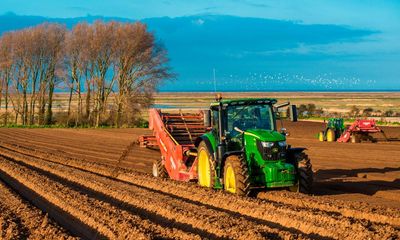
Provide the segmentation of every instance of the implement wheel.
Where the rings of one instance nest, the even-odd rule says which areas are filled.
[[[215,169],[215,162],[205,142],[203,141],[199,144],[198,149],[198,164],[197,168],[198,174],[198,184],[203,187],[214,187]]]
[[[323,142],[324,140],[324,131],[321,131],[318,136],[319,140],[319,141]]]
[[[153,162],[152,173],[154,177],[157,177],[164,178],[168,177],[168,174],[165,168],[165,167],[162,162],[162,160],[161,158]]]
[[[247,162],[240,156],[232,155],[227,158],[225,163],[224,170],[224,187],[225,191],[239,195],[244,196],[248,196],[250,193],[250,180],[248,171]]]
[[[328,129],[327,132],[326,137],[328,142],[332,142],[336,141],[335,132],[333,129]]]
[[[303,153],[301,153],[296,156],[296,161],[298,162],[298,166],[297,171],[298,180],[297,184],[291,187],[289,187],[289,190],[293,192],[299,192],[308,194],[312,192],[313,176],[312,165],[310,160],[307,154]]]
[[[351,143],[361,143],[361,138],[360,134],[354,133],[351,135]]]

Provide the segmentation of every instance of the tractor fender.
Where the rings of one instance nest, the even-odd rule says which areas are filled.
[[[295,159],[295,157],[296,155],[301,153],[305,151],[306,150],[308,149],[306,148],[288,148],[287,153],[287,158],[290,162],[291,159]]]
[[[215,159],[215,155],[214,150],[210,141],[207,136],[201,136],[199,137],[195,140],[195,147],[197,148],[202,141],[204,141],[209,151]]]
[[[223,173],[224,167],[226,160],[229,156],[236,155],[236,156],[241,155],[245,154],[244,153],[244,151],[242,150],[238,150],[240,151],[231,151],[225,152],[225,153],[222,159],[221,166],[221,176]]]

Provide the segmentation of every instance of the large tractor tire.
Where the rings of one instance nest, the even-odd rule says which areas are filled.
[[[240,156],[232,155],[227,158],[224,165],[224,177],[223,175],[224,183],[224,190],[228,192],[242,196],[248,196],[250,193],[250,178],[248,170],[247,162]]]
[[[328,129],[326,135],[327,142],[332,142],[336,141],[335,131],[332,129]]]
[[[203,187],[207,187],[209,188],[214,187],[215,177],[215,162],[212,155],[209,150],[205,142],[203,141],[199,144],[198,149],[198,164],[197,168],[198,174],[198,184]]]
[[[154,177],[167,178],[168,176],[168,174],[165,168],[165,167],[162,162],[162,160],[161,158],[153,162],[152,173]]]
[[[320,131],[322,132],[319,132],[318,139],[319,137],[319,141],[323,142],[325,140],[324,137],[324,131]]]
[[[313,177],[312,164],[307,154],[303,153],[301,153],[296,156],[296,160],[298,163],[297,173],[298,175],[298,180],[297,184],[289,188],[290,191],[294,192],[298,192],[308,194],[312,193]]]

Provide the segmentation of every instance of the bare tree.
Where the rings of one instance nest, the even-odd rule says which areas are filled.
[[[68,117],[70,117],[72,94],[76,92],[77,98],[77,112],[75,122],[75,127],[81,122],[83,113],[82,91],[83,79],[89,79],[87,75],[88,73],[88,50],[89,46],[88,41],[90,34],[90,28],[88,24],[84,23],[80,23],[73,28],[68,34],[66,42],[66,56],[70,74],[71,81],[70,82],[70,92],[68,108]],[[87,81],[89,84],[86,84],[87,90],[87,99],[86,103],[87,107],[87,115],[90,114],[90,81]]]
[[[90,62],[89,66],[91,75],[93,91],[95,91],[94,107],[95,119],[95,126],[98,127],[101,121],[101,117],[104,112],[107,98],[111,91],[113,87],[115,78],[113,76],[110,81],[106,81],[107,74],[111,67],[112,61],[113,42],[115,39],[115,31],[117,27],[117,23],[113,22],[107,24],[107,23],[97,21],[92,25],[93,30],[93,34],[89,38],[90,45],[89,62]]]
[[[0,39],[0,78],[1,78],[0,107],[2,102],[1,102],[3,95],[3,91],[5,100],[4,103],[5,108],[5,112],[3,124],[6,125],[8,124],[8,117],[9,95],[9,87],[11,79],[12,63],[13,65],[12,56],[12,34],[8,33],[5,33]]]
[[[133,24],[124,24],[120,26],[117,31],[114,47],[115,70],[116,74],[118,89],[118,94],[116,95],[117,111],[117,115],[115,121],[115,125],[119,127],[121,123],[123,112],[131,108],[130,112],[135,113],[138,106],[142,108],[150,102],[152,94],[163,79],[171,78],[175,76],[170,73],[170,69],[166,64],[168,60],[166,51],[161,46],[156,44],[153,35],[149,32],[144,24],[138,22]]]
[[[123,24],[114,22],[105,23],[98,21],[91,25],[84,23],[76,25],[71,31],[67,31],[65,27],[57,24],[43,24],[38,26],[4,34],[0,40],[0,106],[4,92],[6,111],[4,124],[8,124],[8,107],[10,102],[13,107],[16,124],[19,120],[23,125],[40,124],[53,124],[53,103],[55,89],[67,86],[69,90],[67,125],[72,113],[76,113],[75,126],[80,125],[84,121],[96,127],[106,121],[110,121],[111,112],[116,110],[116,116],[112,121],[116,126],[120,126],[124,122],[131,122],[135,115],[151,104],[153,94],[160,83],[165,79],[174,77],[167,64],[168,60],[166,51],[161,45],[156,43],[154,36],[149,32],[144,24],[138,23],[127,23]],[[112,106],[109,100],[110,96],[114,96],[116,105]],[[63,81],[67,84],[63,86],[58,84]],[[73,100],[78,103],[73,106]]]

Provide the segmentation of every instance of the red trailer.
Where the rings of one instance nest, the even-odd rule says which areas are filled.
[[[351,125],[346,129],[337,141],[340,142],[347,142],[350,140],[355,143],[357,142],[361,142],[363,140],[369,140],[373,142],[376,142],[376,138],[375,140],[371,135],[368,134],[372,133],[376,133],[381,132],[384,136],[386,140],[387,138],[383,131],[376,124],[375,120],[371,119],[360,119],[358,120],[357,120]]]
[[[197,113],[184,113],[181,111],[173,113],[163,112],[159,109],[149,109],[149,129],[153,130],[153,135],[143,136],[139,137],[140,146],[145,147],[157,146],[160,148],[161,158],[158,165],[164,166],[171,179],[183,181],[189,181],[197,178],[196,159],[196,155],[191,151],[194,147],[194,141],[208,130],[204,125],[204,112],[201,111]],[[158,167],[156,162],[153,168],[153,175],[155,170],[154,167]]]

